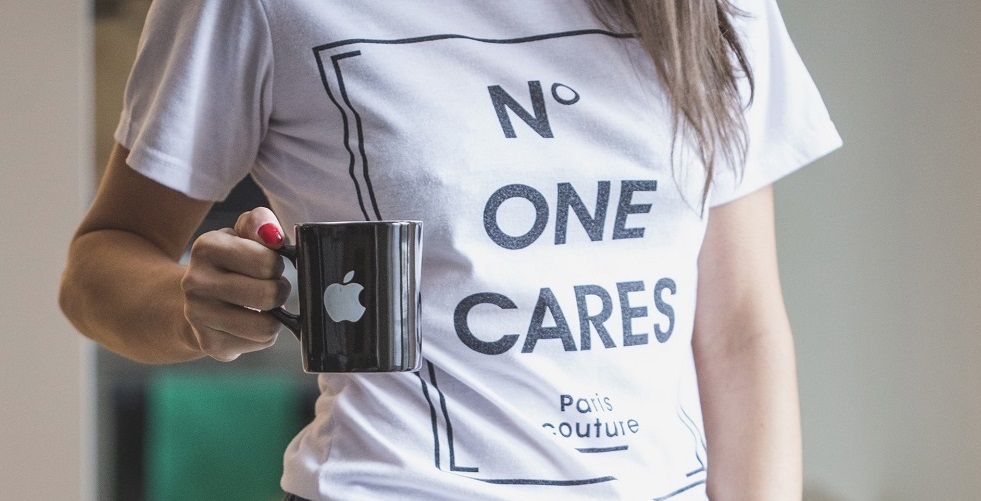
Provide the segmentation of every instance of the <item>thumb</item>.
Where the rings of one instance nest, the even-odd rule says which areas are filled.
[[[242,213],[237,220],[234,228],[235,232],[239,237],[252,240],[262,244],[271,249],[277,249],[285,243],[285,234],[276,216],[270,209],[263,207],[258,207],[252,210]]]

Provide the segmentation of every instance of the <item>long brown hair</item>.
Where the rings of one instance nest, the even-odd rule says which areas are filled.
[[[672,112],[674,139],[671,156],[674,161],[678,139],[693,147],[705,170],[706,179],[702,194],[703,209],[718,159],[741,171],[745,158],[748,142],[743,112],[748,103],[742,103],[737,81],[743,76],[748,79],[749,89],[753,89],[753,77],[746,55],[734,30],[731,17],[744,14],[726,0],[588,0],[600,19],[612,27],[633,32],[651,58],[658,76],[665,89]]]

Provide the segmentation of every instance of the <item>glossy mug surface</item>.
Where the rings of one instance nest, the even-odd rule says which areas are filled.
[[[418,221],[366,221],[347,222],[303,223],[295,226],[295,245],[284,246],[279,252],[292,261],[296,268],[300,310],[297,316],[282,309],[271,312],[300,339],[304,371],[313,373],[382,372],[416,371],[421,365],[421,338],[420,331],[421,293],[419,285],[421,276],[422,223]]]

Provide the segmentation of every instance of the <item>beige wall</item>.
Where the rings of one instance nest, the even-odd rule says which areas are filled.
[[[90,28],[88,3],[80,0],[3,0],[0,28],[0,202],[0,285],[0,336],[3,340],[0,349],[0,499],[92,500],[91,421],[86,415],[92,370],[87,366],[88,348],[58,312],[56,298],[57,285],[69,237],[77,221],[91,182],[90,113]]]
[[[976,0],[946,2],[843,0],[779,0],[791,31],[824,96],[847,144],[843,150],[781,183],[777,189],[781,264],[788,303],[797,338],[804,421],[806,475],[813,499],[857,501],[981,499],[981,172],[981,8]]]

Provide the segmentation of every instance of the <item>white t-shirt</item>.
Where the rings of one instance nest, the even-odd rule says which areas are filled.
[[[703,175],[699,166],[672,166],[670,116],[649,62],[634,41],[597,23],[582,0],[469,2],[456,0],[362,2],[347,0],[157,0],[150,12],[116,138],[131,151],[128,163],[142,174],[196,198],[221,200],[244,175],[252,174],[286,228],[303,221],[417,219],[425,223],[423,369],[417,373],[321,376],[317,416],[286,450],[283,488],[304,498],[319,499],[705,499],[706,453],[691,347],[698,256],[707,220],[700,212]],[[840,141],[818,93],[792,45],[773,0],[743,0],[736,3],[750,15],[736,20],[756,77],[756,97],[747,113],[751,148],[741,183],[722,166],[708,202],[713,207],[758,189],[839,146]]]

